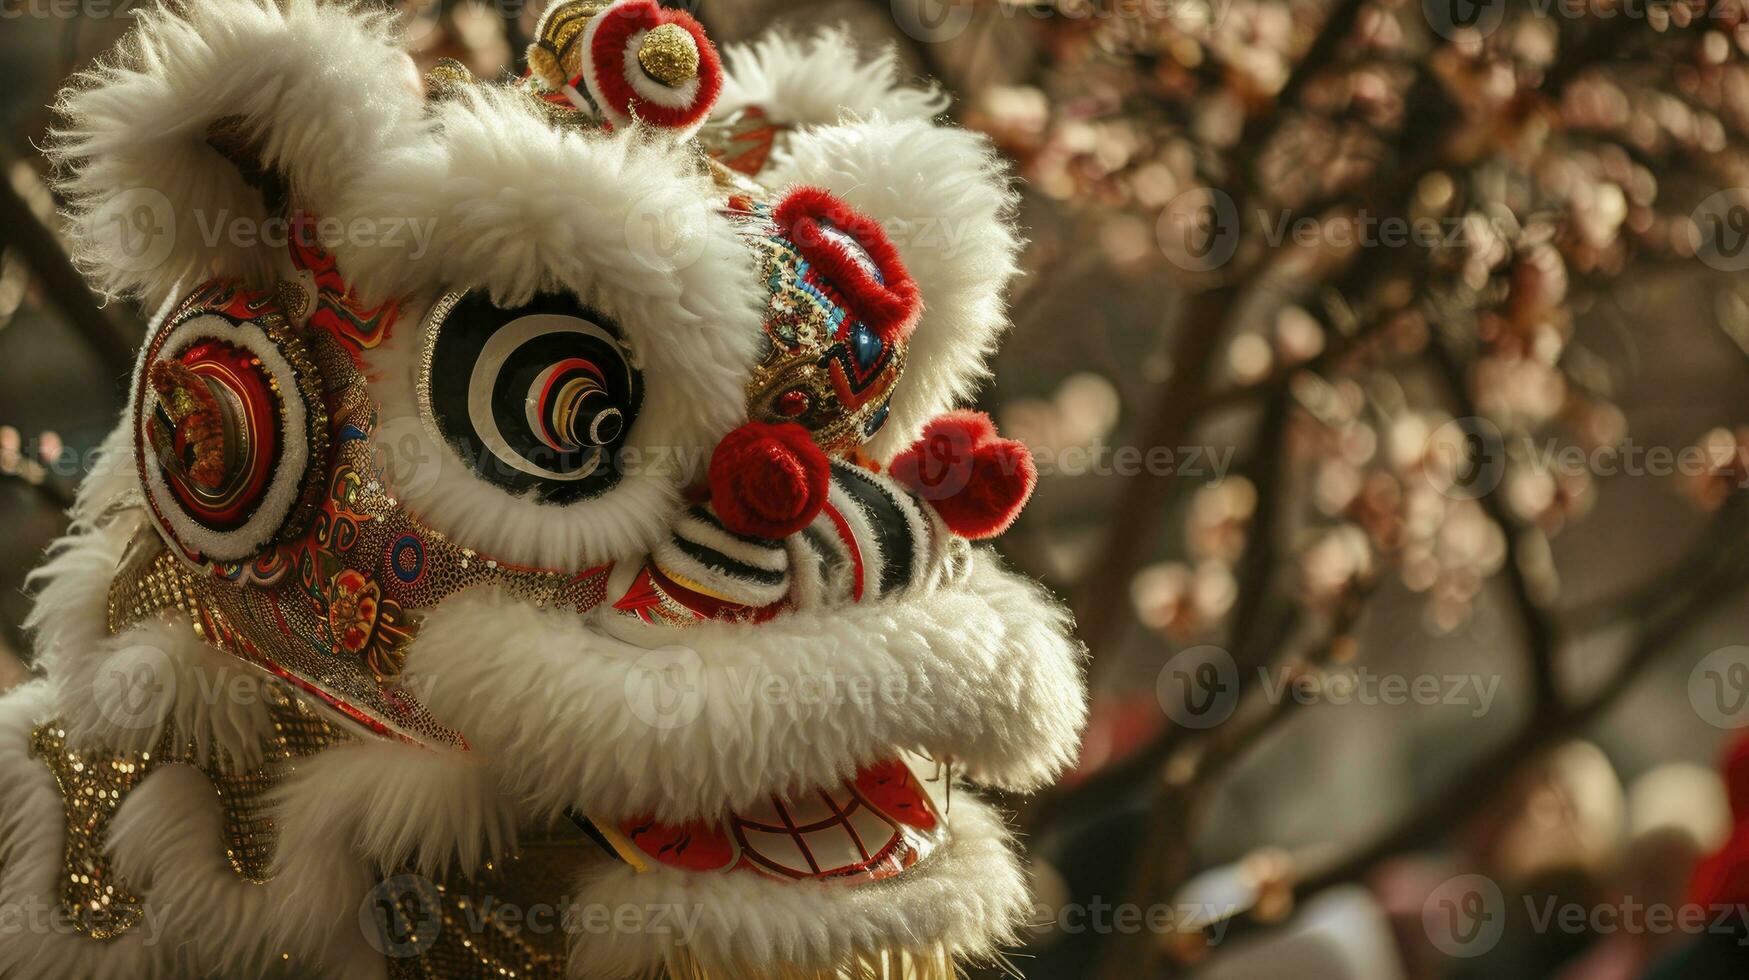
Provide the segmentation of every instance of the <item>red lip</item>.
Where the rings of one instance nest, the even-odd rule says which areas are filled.
[[[852,781],[785,799],[775,795],[718,823],[663,824],[652,819],[624,821],[618,825],[620,839],[613,842],[625,859],[640,867],[653,863],[693,873],[737,872],[754,873],[784,880],[839,880],[878,881],[901,875],[946,842],[946,831],[934,803],[905,762],[896,759],[863,768]]]

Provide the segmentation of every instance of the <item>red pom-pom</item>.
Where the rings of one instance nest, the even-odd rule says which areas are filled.
[[[685,11],[664,8],[654,0],[635,0],[605,9],[591,26],[589,36],[590,61],[585,74],[591,91],[616,127],[628,124],[633,117],[661,128],[685,130],[697,125],[707,117],[721,93],[724,77],[720,56],[699,22]],[[671,23],[688,33],[699,56],[695,89],[671,88],[651,79],[645,91],[639,91],[637,51],[630,50],[634,37]],[[690,100],[680,97],[686,91],[692,91]]]
[[[724,527],[737,534],[776,539],[793,534],[809,525],[825,506],[830,484],[830,465],[823,451],[813,442],[806,429],[795,423],[772,424],[753,422],[732,431],[715,447],[708,473],[712,507]]]
[[[1033,491],[1038,473],[1029,451],[1019,442],[999,438],[989,417],[979,412],[959,411],[936,418],[924,427],[921,440],[891,461],[889,474],[931,504],[955,534],[975,541],[996,536],[1012,525]]]
[[[1749,736],[1745,736],[1730,746],[1722,764],[1722,770],[1729,800],[1735,819],[1740,822],[1749,823]]]
[[[1723,762],[1722,771],[1736,826],[1731,838],[1722,849],[1699,862],[1692,874],[1688,898],[1692,904],[1710,908],[1749,903],[1749,737],[1743,737],[1732,744]]]
[[[1719,908],[1749,903],[1749,828],[1739,824],[1735,833],[1722,849],[1698,862],[1691,876],[1688,898],[1690,903],[1704,908]]]

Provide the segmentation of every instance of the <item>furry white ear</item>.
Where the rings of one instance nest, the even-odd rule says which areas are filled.
[[[136,293],[155,304],[181,284],[221,275],[264,286],[285,243],[271,224],[287,195],[300,206],[325,217],[357,171],[421,117],[423,101],[417,70],[395,42],[392,18],[348,4],[301,0],[197,0],[147,11],[113,57],[77,78],[58,100],[59,122],[47,151],[60,173],[60,188],[69,200],[76,259],[107,293]]]
[[[750,105],[760,108],[774,124],[802,126],[828,124],[880,114],[892,119],[931,119],[946,110],[950,100],[937,85],[915,86],[900,83],[901,67],[895,47],[888,46],[866,62],[847,29],[825,29],[804,40],[779,33],[726,49],[727,78],[713,117],[724,120]]]
[[[928,419],[971,400],[988,373],[988,360],[1008,322],[1004,292],[1017,272],[1021,241],[1012,225],[1016,197],[1007,167],[986,137],[918,119],[887,121],[879,120],[807,130],[793,136],[787,157],[761,178],[773,187],[808,185],[827,189],[881,224],[920,288],[925,309],[910,340],[905,373],[896,387],[887,424],[864,449],[883,463],[915,441]]]

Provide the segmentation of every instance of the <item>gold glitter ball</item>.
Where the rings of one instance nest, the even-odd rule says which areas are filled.
[[[650,77],[671,88],[677,88],[697,77],[700,63],[700,55],[695,39],[683,28],[674,24],[663,24],[649,31],[639,48],[638,59],[641,66]]]

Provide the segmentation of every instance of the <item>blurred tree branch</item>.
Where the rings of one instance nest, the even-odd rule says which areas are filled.
[[[1309,360],[1276,364],[1262,376],[1219,388],[1210,383],[1222,344],[1284,261],[1282,247],[1242,239],[1230,268],[1191,283],[1171,332],[1170,377],[1130,429],[1130,440],[1144,447],[1182,446],[1211,413],[1261,404],[1263,418],[1250,440],[1255,507],[1235,572],[1235,599],[1226,617],[1229,654],[1240,669],[1242,698],[1232,720],[1207,732],[1171,725],[1129,754],[1022,807],[1022,826],[1037,835],[1081,813],[1106,811],[1142,796],[1150,801],[1150,823],[1130,894],[1143,907],[1173,892],[1189,871],[1200,806],[1220,777],[1289,716],[1298,699],[1262,700],[1244,693],[1247,672],[1274,661],[1298,680],[1351,640],[1372,588],[1362,579],[1329,612],[1329,636],[1295,662],[1281,656],[1300,614],[1277,598],[1283,562],[1277,547],[1286,494],[1284,431],[1300,380],[1342,374],[1381,336],[1406,321],[1426,325],[1422,357],[1454,417],[1484,425],[1492,407],[1477,396],[1490,347],[1512,342],[1521,320],[1543,329],[1577,293],[1622,275],[1620,264],[1561,272],[1556,289],[1537,263],[1544,217],[1527,211],[1499,231],[1512,262],[1476,266],[1482,247],[1470,240],[1467,264],[1455,265],[1441,242],[1358,254],[1312,275],[1303,291],[1326,342]],[[1455,84],[1476,37],[1434,38],[1431,50],[1414,61],[1391,62],[1411,72],[1409,111],[1396,129],[1378,134],[1385,152],[1366,154],[1361,179],[1297,206],[1282,200],[1273,181],[1258,177],[1284,123],[1314,114],[1311,93],[1379,63],[1356,37],[1380,5],[1336,0],[1267,107],[1248,116],[1235,140],[1198,160],[1197,172],[1231,199],[1242,228],[1249,233],[1253,202],[1321,222],[1381,215],[1411,223],[1430,199],[1449,209],[1506,210],[1475,189],[1494,187],[1527,141],[1562,146],[1547,120],[1571,108],[1573,92],[1602,78],[1627,86],[1658,72],[1657,51],[1686,52],[1708,26],[1693,4],[1678,4],[1662,26],[1625,16],[1561,23],[1551,65],[1523,72],[1526,85],[1491,118],[1480,118],[1472,93]],[[1507,496],[1514,473],[1505,469],[1472,499],[1481,516],[1500,534],[1499,576],[1519,638],[1531,698],[1521,730],[1352,856],[1300,879],[1300,895],[1362,875],[1383,857],[1437,840],[1491,798],[1527,762],[1596,721],[1657,657],[1691,631],[1707,612],[1749,588],[1749,562],[1729,549],[1749,527],[1743,493],[1728,499],[1711,529],[1677,567],[1686,588],[1659,579],[1624,599],[1619,612],[1567,623],[1550,610],[1545,531],[1516,514]],[[1154,552],[1167,522],[1168,479],[1140,472],[1123,478],[1106,532],[1073,605],[1098,672],[1133,624],[1130,584]],[[1639,624],[1631,653],[1599,689],[1581,698],[1562,691],[1561,658],[1596,623],[1624,619]],[[1668,149],[1659,176],[1704,175],[1719,165],[1716,156],[1683,146]],[[1138,939],[1106,959],[1103,975],[1117,977],[1157,960],[1158,949]],[[1619,135],[1587,131],[1577,122],[1573,133],[1627,160],[1646,159],[1648,150]],[[1197,117],[1168,104],[1159,113],[1171,127]],[[1646,268],[1668,263],[1668,257],[1648,248]],[[1331,114],[1338,124],[1365,120]],[[1502,286],[1492,269],[1511,272]]]
[[[0,169],[8,178],[0,183],[0,245],[16,250],[34,274],[47,301],[59,311],[67,323],[100,358],[106,376],[124,380],[132,365],[134,341],[129,330],[103,306],[99,305],[81,274],[74,266],[55,231],[39,218],[18,190],[16,180],[36,179],[34,173],[9,149],[0,147]]]
[[[1645,616],[1622,663],[1594,693],[1572,705],[1530,713],[1515,736],[1470,764],[1463,774],[1426,799],[1378,837],[1339,862],[1304,877],[1295,887],[1300,895],[1310,895],[1325,888],[1362,877],[1384,859],[1435,841],[1449,833],[1473,812],[1480,801],[1491,799],[1528,763],[1553,746],[1599,720],[1669,648],[1706,622],[1708,616],[1749,589],[1749,554],[1737,545],[1749,531],[1749,496],[1738,494],[1729,501],[1674,569],[1704,569],[1698,581],[1687,577],[1688,587],[1667,598]],[[1643,590],[1648,595],[1663,592],[1660,579]],[[1638,597],[1627,600],[1626,605],[1639,606]]]
[[[1557,674],[1556,658],[1562,642],[1559,629],[1536,595],[1544,590],[1533,583],[1522,544],[1525,537],[1540,533],[1525,527],[1509,512],[1502,495],[1509,482],[1505,472],[1477,497],[1489,519],[1503,531],[1505,554],[1502,570],[1519,630],[1523,635],[1533,690],[1533,714],[1559,714],[1564,707]],[[1483,416],[1470,391],[1470,383],[1457,356],[1450,349],[1444,330],[1435,328],[1430,346],[1431,356],[1451,400],[1455,403],[1459,420],[1481,420]],[[1503,453],[1498,462],[1502,469],[1508,465],[1502,447],[1491,451]],[[1490,460],[1475,459],[1471,465],[1487,466]],[[1478,453],[1491,452],[1483,446]]]
[[[1158,503],[1160,478],[1139,473],[1125,479],[1097,556],[1074,604],[1081,635],[1096,663],[1131,623],[1128,583],[1156,545],[1166,517]],[[1225,283],[1193,295],[1179,321],[1170,363],[1172,373],[1148,414],[1135,426],[1135,443],[1145,447],[1178,447],[1184,445],[1194,425],[1207,408],[1209,381],[1216,352],[1239,288]],[[1339,0],[1303,57],[1299,60],[1268,112],[1245,122],[1243,134],[1220,169],[1230,175],[1251,174],[1249,160],[1275,137],[1289,109],[1312,77],[1329,67],[1364,5],[1364,0]],[[1248,210],[1248,179],[1233,192],[1235,212],[1242,222]]]

